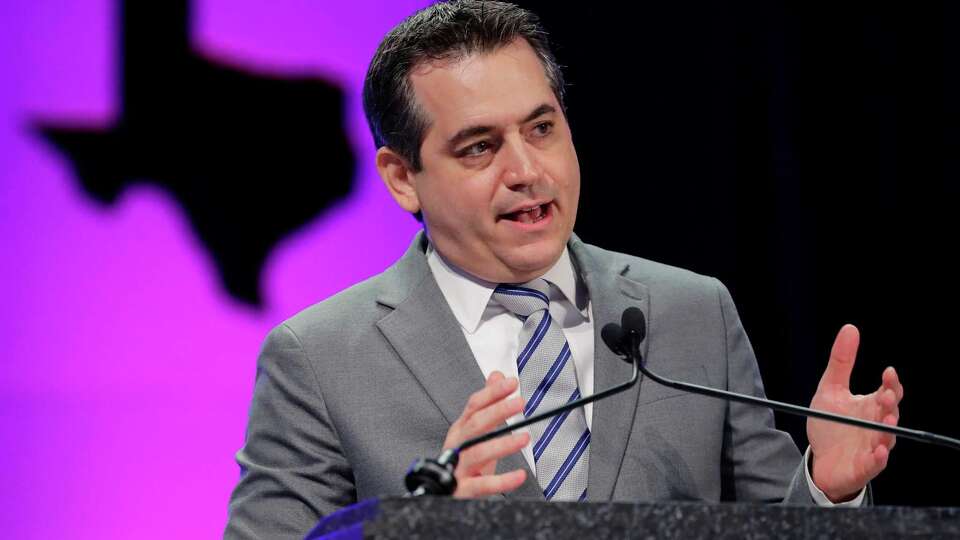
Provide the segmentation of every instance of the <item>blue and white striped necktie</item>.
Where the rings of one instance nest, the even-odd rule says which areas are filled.
[[[549,284],[542,278],[520,285],[503,284],[496,288],[493,298],[523,321],[519,342],[519,354],[517,360],[521,394],[526,401],[524,416],[528,417],[580,398],[574,363],[569,346],[559,326],[549,314]],[[589,461],[590,432],[586,423],[583,407],[530,426],[537,479],[547,500],[584,500],[586,496]]]

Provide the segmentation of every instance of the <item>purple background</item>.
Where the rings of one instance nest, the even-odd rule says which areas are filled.
[[[181,208],[161,190],[143,187],[129,188],[115,205],[102,206],[83,195],[67,161],[29,129],[32,123],[43,119],[97,126],[109,123],[118,108],[117,6],[113,0],[9,0],[0,4],[0,67],[4,76],[0,91],[0,232],[4,255],[0,275],[0,340],[5,346],[0,381],[0,531],[13,538],[49,538],[63,531],[76,538],[132,537],[136,538],[217,537],[223,533],[229,494],[239,472],[232,456],[242,443],[259,345],[269,328],[308,305],[384,268],[404,251],[418,224],[393,204],[372,167],[372,146],[359,101],[362,79],[377,42],[388,29],[425,2],[357,0],[351,2],[194,0],[192,46],[200,54],[258,73],[323,76],[347,91],[347,129],[359,160],[354,192],[343,203],[284,241],[268,260],[265,276],[266,309],[257,313],[229,298],[220,287],[211,260],[193,236]]]

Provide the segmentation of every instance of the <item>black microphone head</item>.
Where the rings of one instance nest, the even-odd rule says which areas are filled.
[[[644,341],[646,330],[645,318],[642,311],[638,308],[634,307],[629,307],[622,313],[622,331],[626,333],[635,332],[638,342]]]
[[[604,342],[611,351],[618,355],[623,356],[627,355],[626,342],[626,333],[622,327],[615,323],[607,323],[601,330],[601,337]]]

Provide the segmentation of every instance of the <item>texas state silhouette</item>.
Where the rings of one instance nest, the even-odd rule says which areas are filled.
[[[37,122],[36,129],[67,158],[86,194],[108,205],[133,183],[151,183],[169,192],[185,211],[195,232],[214,260],[223,286],[235,298],[258,308],[264,303],[259,281],[267,255],[279,241],[323,212],[352,189],[355,159],[344,129],[344,91],[317,77],[284,78],[247,73],[203,58],[190,50],[188,35],[190,11],[187,0],[164,0],[160,2],[121,1],[119,118],[108,129],[73,128],[68,120]]]

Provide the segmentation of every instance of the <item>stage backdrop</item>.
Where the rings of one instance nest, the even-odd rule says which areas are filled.
[[[270,328],[301,309],[385,268],[404,251],[418,224],[394,206],[373,169],[373,150],[359,99],[366,66],[384,32],[421,4],[417,2],[200,1],[151,3],[85,0],[4,2],[0,10],[3,83],[0,87],[0,230],[4,255],[0,275],[0,341],[5,348],[0,376],[0,529],[13,538],[214,538],[223,533],[229,493],[240,472],[232,457],[241,446],[260,342]],[[238,260],[247,266],[238,276],[230,264]]]
[[[424,2],[184,0],[158,2],[9,0],[0,5],[0,246],[0,341],[4,346],[0,387],[0,529],[12,538],[211,538],[223,532],[229,494],[239,473],[232,456],[241,445],[260,343],[270,328],[301,309],[383,269],[404,251],[418,225],[391,202],[372,168],[373,148],[361,110],[360,91],[366,66],[384,32]],[[585,240],[719,277],[730,286],[757,351],[770,397],[802,403],[810,400],[836,330],[848,320],[860,324],[865,342],[855,376],[855,390],[872,390],[884,365],[897,364],[907,387],[903,423],[960,437],[955,420],[956,354],[948,344],[957,330],[955,264],[960,143],[957,8],[945,2],[883,7],[863,1],[823,8],[757,0],[725,5],[703,2],[564,5],[554,2],[524,2],[542,14],[570,70],[569,113],[583,169],[583,197],[577,230]],[[960,505],[960,474],[951,453],[902,441],[874,491],[882,504]],[[778,418],[803,447],[803,421]]]

